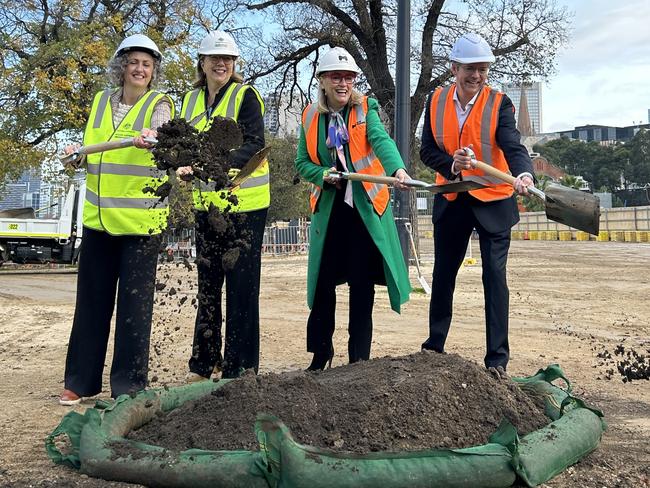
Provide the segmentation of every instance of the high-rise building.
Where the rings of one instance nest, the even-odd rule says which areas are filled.
[[[542,86],[541,82],[531,82],[533,83],[524,84],[523,89],[527,103],[528,112],[532,129],[532,134],[538,134],[543,132],[542,121]],[[521,84],[510,83],[512,84],[503,84],[502,89],[512,101],[515,108],[515,117],[517,121],[519,116],[522,88]]]
[[[275,94],[264,97],[265,110],[264,119],[265,129],[269,131],[274,137],[282,137],[291,136],[298,137],[301,123],[302,103],[296,99],[289,107],[289,102],[287,97],[281,97]]]

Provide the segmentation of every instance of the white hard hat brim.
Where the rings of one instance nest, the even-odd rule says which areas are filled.
[[[121,49],[117,51],[114,56],[115,57],[132,52],[142,52],[146,53],[159,60],[162,59],[162,54],[151,49],[144,47],[136,46],[138,47],[130,47]]]
[[[489,63],[494,63],[496,57],[492,56],[479,56],[481,57],[465,58],[457,58],[459,57],[450,58],[450,62],[451,61],[457,62],[463,64],[484,63],[486,62]]]

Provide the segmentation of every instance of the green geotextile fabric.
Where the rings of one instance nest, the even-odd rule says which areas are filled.
[[[551,365],[532,376],[514,379],[525,392],[543,398],[546,412],[552,422],[545,427],[520,438],[512,425],[505,420],[485,445],[462,449],[438,449],[409,452],[357,454],[331,451],[299,444],[294,441],[288,428],[276,417],[260,414],[255,425],[260,451],[208,451],[193,449],[179,453],[125,439],[128,432],[148,422],[160,412],[170,411],[184,403],[204,396],[226,384],[230,380],[208,381],[180,387],[141,392],[134,398],[124,395],[111,404],[98,405],[82,414],[70,412],[46,440],[46,449],[53,462],[76,468],[93,477],[137,483],[157,487],[247,487],[295,488],[460,487],[509,487],[518,478],[530,487],[544,483],[596,448],[606,427],[601,413],[571,395],[571,386],[558,365]],[[550,383],[559,379],[565,382],[565,390]]]

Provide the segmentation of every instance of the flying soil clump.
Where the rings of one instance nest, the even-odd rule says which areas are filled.
[[[219,195],[226,203],[223,209],[219,208],[211,203],[208,207],[208,220],[213,235],[205,243],[218,252],[222,259],[222,265],[225,270],[233,269],[241,250],[250,248],[250,236],[236,237],[235,228],[239,227],[245,218],[245,214],[231,213],[230,209],[238,203],[236,194],[226,191],[230,181],[229,172],[232,167],[230,156],[232,151],[242,145],[243,139],[241,128],[233,119],[215,116],[209,129],[203,132],[198,131],[184,119],[173,119],[158,129],[158,142],[152,151],[157,167],[175,174],[175,170],[182,167],[191,167],[193,173],[184,177],[185,181],[179,181],[174,177],[165,189],[157,189],[155,194],[161,198],[170,197],[170,211],[169,228],[190,228],[194,223],[193,212],[194,198],[191,190],[197,186],[217,191],[224,190]],[[204,257],[198,255],[197,260],[206,264]]]

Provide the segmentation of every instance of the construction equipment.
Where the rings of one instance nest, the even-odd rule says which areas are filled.
[[[467,180],[438,185],[419,180],[409,179],[401,183],[411,188],[427,190],[432,193],[453,193],[481,189],[487,186],[474,180]],[[337,171],[333,171],[329,173],[329,177],[336,179],[344,179],[352,181],[370,182],[384,184],[393,186],[399,181],[398,178],[394,177]]]
[[[599,234],[600,208],[599,198],[592,194],[570,188],[558,184],[550,183],[545,192],[533,187],[528,187],[528,192],[536,196],[544,202],[546,215],[549,219],[560,223],[595,235]],[[473,167],[481,170],[485,173],[510,184],[514,183],[515,177],[483,162],[477,160],[475,154],[471,148],[465,147],[466,154],[472,159],[471,163]]]
[[[79,252],[82,236],[82,225],[83,203],[85,196],[85,181],[76,186],[72,185],[68,191],[59,219],[38,219],[29,214],[27,218],[11,218],[0,216],[0,264],[5,261],[11,261],[17,263],[43,263],[47,262],[60,263],[72,263],[76,262]]]
[[[407,231],[409,238],[411,249],[413,253],[417,272],[418,277],[418,281],[427,295],[431,295],[431,288],[424,277],[421,272],[418,254],[412,234],[412,226],[410,222],[407,222],[404,224]]]
[[[135,138],[130,138],[116,139],[116,140],[79,147],[76,151],[60,159],[61,163],[64,165],[70,165],[77,167],[82,156],[111,150],[124,148],[133,146]],[[157,139],[145,136],[144,141],[154,145],[158,142]]]

